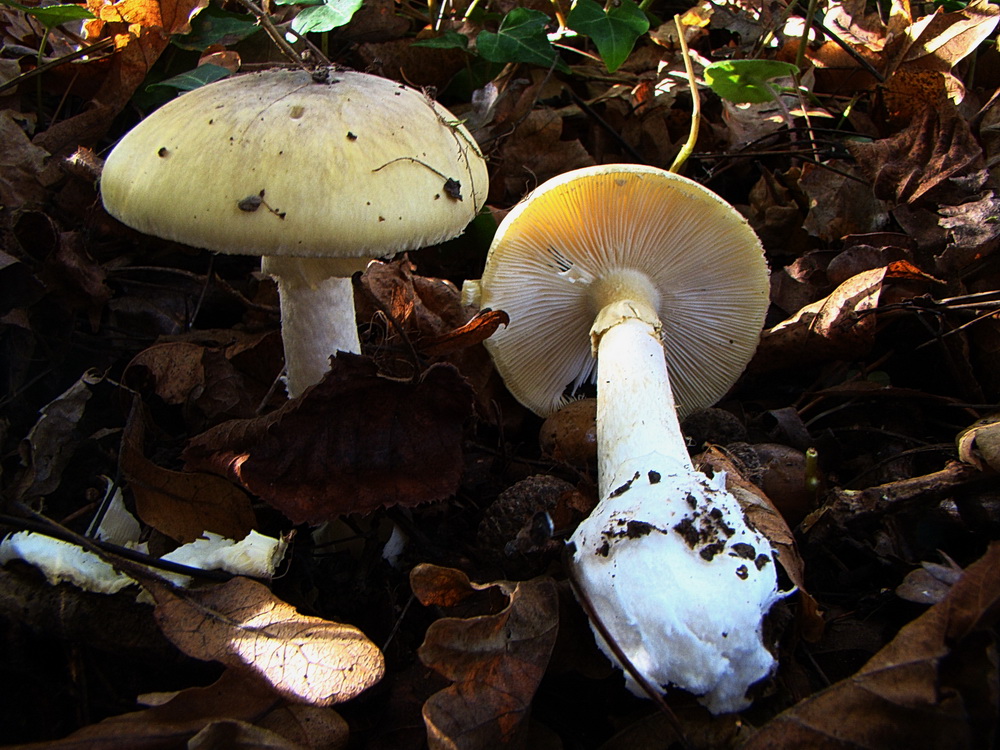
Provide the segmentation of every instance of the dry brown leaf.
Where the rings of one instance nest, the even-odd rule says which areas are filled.
[[[1000,472],[1000,416],[996,415],[978,421],[974,424],[960,433],[957,439],[957,446],[960,459],[975,466],[982,471]]]
[[[453,330],[427,340],[420,345],[420,351],[429,356],[446,356],[483,342],[502,326],[509,326],[509,316],[504,311],[482,310],[473,318],[463,325]]]
[[[94,389],[94,387],[104,379],[89,371],[63,393],[40,410],[39,418],[20,446],[21,459],[25,469],[19,480],[18,495],[23,498],[31,498],[48,495],[58,489],[63,473],[76,452],[72,448],[79,439],[78,428]]]
[[[294,702],[325,706],[350,700],[378,682],[384,674],[384,660],[381,652],[357,627],[300,614],[290,605],[276,598],[266,586],[250,579],[237,577],[225,583],[185,592],[143,579],[143,584],[156,600],[156,617],[165,635],[186,654],[196,659],[218,661],[235,668],[248,669],[266,681],[278,693]]]
[[[559,113],[544,109],[534,109],[521,121],[500,150],[499,162],[491,179],[490,197],[503,204],[506,195],[519,198],[548,179],[564,172],[593,164],[594,160],[579,140],[562,140],[563,120]]]
[[[8,211],[27,205],[40,204],[45,201],[47,192],[40,179],[48,154],[45,150],[33,144],[26,133],[18,114],[10,110],[5,110],[0,113],[0,141],[5,145],[0,151],[0,204]]]
[[[124,370],[123,379],[126,384],[143,393],[153,393],[166,403],[185,407],[189,417],[192,409],[209,420],[217,420],[219,416],[243,417],[252,415],[254,410],[242,378],[224,354],[218,349],[184,341],[172,341],[157,344],[138,353]],[[200,423],[197,428],[202,429],[206,426]]]
[[[948,179],[977,172],[983,167],[982,149],[971,132],[967,121],[958,115],[952,107],[940,109],[928,108],[912,119],[907,127],[896,135],[869,143],[849,143],[848,147],[862,172],[871,180],[874,193],[877,198],[896,204],[911,204]]]
[[[749,368],[753,371],[762,372],[824,359],[834,359],[841,356],[855,356],[869,348],[873,340],[875,329],[875,316],[871,313],[877,307],[887,269],[879,268],[856,275],[840,285],[828,296],[803,308],[790,318],[764,332],[760,345]]]
[[[546,577],[523,582],[500,581],[488,584],[473,584],[462,572],[422,563],[411,571],[411,588],[423,605],[454,606],[472,599],[479,603],[479,595],[500,593],[505,600],[502,609],[477,613],[466,618],[446,617],[432,623],[418,652],[421,661],[455,683],[430,697],[424,704],[423,714],[431,750],[491,750],[503,746],[515,747],[524,740],[527,725],[525,721],[532,699],[548,664],[558,628],[558,599],[554,582]]]
[[[190,688],[182,691],[165,703],[149,709],[115,716],[85,727],[63,739],[44,743],[44,747],[54,750],[162,750],[169,748],[185,747],[186,742],[211,722],[229,719],[233,720],[254,721],[280,701],[271,689],[260,681],[248,679],[236,670],[228,670],[213,684],[207,687]],[[40,748],[37,743],[30,748]],[[8,745],[7,750],[15,750]]]
[[[176,541],[184,543],[196,540],[207,530],[231,539],[243,539],[257,524],[249,498],[239,488],[215,475],[173,471],[163,468],[146,458],[143,451],[147,416],[141,402],[137,401],[125,427],[119,463],[136,501],[136,512],[143,522]]]
[[[365,513],[382,506],[419,504],[448,497],[457,489],[462,469],[463,426],[472,409],[472,389],[452,365],[432,364],[416,382],[393,380],[379,375],[371,359],[339,352],[324,380],[275,412],[257,419],[228,421],[193,438],[184,454],[188,467],[227,475],[295,521],[317,523],[351,512]]]
[[[272,731],[282,737],[314,750],[343,750],[347,745],[350,734],[349,725],[333,708],[296,704],[289,704],[276,708],[256,723],[256,726]]]
[[[801,702],[774,718],[740,748],[747,750],[781,747],[830,747],[881,750],[885,748],[965,748],[988,747],[990,734],[997,720],[996,694],[997,666],[990,656],[992,639],[989,633],[1000,615],[1000,543],[993,542],[980,560],[968,567],[946,598],[900,630],[899,634],[852,676]]]
[[[995,219],[1000,213],[1000,198],[991,191],[984,195],[957,206],[940,206],[938,212],[941,217],[938,223],[948,232],[948,244],[942,253],[936,259],[937,272],[949,274],[959,272],[976,264],[980,264],[995,253],[1000,244],[1000,223]]]
[[[807,163],[803,165],[799,185],[809,200],[809,211],[803,223],[804,228],[811,234],[829,243],[840,239],[848,235],[869,233],[885,225],[888,218],[885,209],[874,197],[869,187],[853,175],[854,170],[851,166],[837,160],[826,162],[826,168]]]
[[[85,25],[88,42],[113,37],[117,50],[110,60],[83,64],[99,71],[99,87],[86,109],[78,114],[56,123],[38,136],[35,143],[54,155],[67,156],[80,146],[91,146],[104,136],[115,117],[127,104],[136,90],[141,85],[150,69],[169,44],[172,35],[190,32],[190,20],[208,4],[209,0],[120,0],[111,4],[100,0],[88,0],[88,7],[97,17]]]
[[[187,742],[186,750],[310,750],[309,747],[285,738],[273,731],[259,727],[245,721],[225,719],[212,722],[206,726]]]

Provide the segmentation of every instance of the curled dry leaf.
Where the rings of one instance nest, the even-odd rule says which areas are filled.
[[[247,679],[245,675],[235,670],[228,670],[213,684],[206,687],[191,688],[181,691],[162,704],[149,709],[122,714],[82,728],[61,740],[46,742],[43,747],[53,750],[160,750],[169,747],[184,747],[187,740],[212,723],[226,720],[253,721],[269,712],[280,700],[271,689],[259,681]]]
[[[491,750],[523,741],[529,707],[549,661],[558,628],[558,598],[554,582],[546,577],[520,582],[500,581],[488,584],[474,584],[460,571],[422,563],[411,571],[411,585],[416,596],[425,605],[452,606],[478,599],[478,594],[501,593],[507,600],[502,609],[463,618],[445,617],[432,623],[418,652],[422,662],[455,683],[432,696],[424,703],[423,714],[431,750]]]
[[[150,461],[143,452],[147,416],[141,403],[137,400],[125,428],[121,450],[120,463],[136,501],[136,511],[142,521],[174,540],[183,543],[195,541],[206,531],[214,532],[228,538],[239,540],[245,537],[257,523],[248,497],[238,488],[218,477],[212,475],[168,470]]]
[[[935,282],[933,278],[921,272],[906,261],[895,261],[885,266],[862,272],[843,282],[828,296],[802,308],[793,316],[764,332],[760,345],[749,367],[753,372],[768,372],[788,366],[801,366],[806,363],[846,357],[853,358],[868,350],[874,341],[876,330],[876,309],[886,281],[896,279]]]
[[[989,747],[991,730],[997,719],[996,690],[997,668],[991,656],[993,639],[989,634],[1000,614],[1000,543],[993,542],[982,558],[968,568],[943,600],[906,626],[854,675],[802,701],[773,719],[741,748],[745,750],[781,747],[906,748],[960,748]]]
[[[462,440],[464,423],[472,408],[472,389],[454,367],[444,363],[430,366],[416,382],[380,377],[371,359],[341,352],[332,361],[332,368],[322,381],[274,412],[261,418],[226,422],[193,438],[184,454],[188,469],[204,469],[232,478],[296,522],[318,523],[351,512],[365,513],[379,507],[397,504],[411,506],[448,497],[457,489],[462,469]]]
[[[849,143],[848,147],[859,168],[870,179],[875,197],[896,204],[912,203],[949,179],[973,173],[983,168],[983,153],[967,122],[951,110],[927,108],[911,120],[908,126],[898,134],[869,143]]]
[[[957,441],[959,457],[962,461],[973,465],[981,471],[987,471],[1000,472],[1000,414],[980,420],[959,434]]]
[[[178,591],[161,583],[142,581],[156,601],[156,617],[163,631],[180,650],[193,658],[219,661],[228,666],[250,670],[268,682],[274,690],[291,701],[319,706],[327,706],[351,699],[378,682],[384,674],[384,660],[381,652],[357,627],[300,614],[290,605],[273,596],[267,587],[250,579],[238,577],[225,583],[191,591]]]

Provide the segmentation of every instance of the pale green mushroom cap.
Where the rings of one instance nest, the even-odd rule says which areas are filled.
[[[444,241],[460,234],[484,204],[488,182],[485,163],[472,137],[453,115],[420,92],[387,79],[350,71],[333,71],[322,81],[301,70],[271,70],[230,78],[186,93],[154,112],[123,138],[107,159],[101,179],[103,202],[109,213],[140,232],[223,253],[308,257],[380,257]]]

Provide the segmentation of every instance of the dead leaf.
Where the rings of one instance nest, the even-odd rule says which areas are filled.
[[[197,659],[219,662],[238,669],[248,669],[267,682],[275,691],[292,701],[318,706],[327,706],[354,698],[380,680],[384,673],[384,661],[380,650],[359,630],[353,626],[304,615],[274,596],[266,586],[248,578],[236,577],[226,583],[185,591],[143,580],[143,584],[156,600],[156,617],[165,635],[187,655]]]
[[[996,664],[990,657],[992,638],[989,634],[1000,613],[1000,543],[993,542],[983,557],[968,568],[943,601],[901,629],[897,636],[853,675],[802,701],[770,721],[740,748],[747,750],[780,747],[843,747],[877,749],[889,747],[987,747],[998,714],[995,698]]]
[[[210,471],[233,479],[295,521],[316,523],[348,513],[365,513],[379,507],[397,505],[411,506],[448,497],[457,489],[461,474],[463,426],[472,409],[472,389],[453,366],[445,364],[431,365],[416,383],[380,377],[371,359],[339,352],[323,380],[275,412],[257,419],[228,421],[193,438],[184,454],[188,469]]]
[[[872,346],[875,330],[875,316],[870,313],[877,307],[887,269],[880,268],[858,274],[840,285],[827,297],[804,307],[793,316],[763,333],[760,345],[748,369],[757,372],[773,371],[794,363],[799,366],[806,362],[849,356],[853,357]]]
[[[421,661],[455,683],[430,697],[424,705],[423,714],[431,750],[490,750],[523,742],[527,729],[526,716],[554,646],[558,625],[558,599],[554,582],[546,577],[520,582],[500,581],[488,584],[473,584],[462,572],[422,563],[411,571],[410,582],[415,595],[426,606],[452,606],[477,595],[495,590],[508,599],[502,609],[464,618],[446,617],[432,623],[418,652]]]
[[[33,140],[52,155],[67,156],[80,146],[93,146],[106,134],[115,117],[127,104],[163,51],[168,47],[172,35],[188,33],[191,29],[190,22],[196,14],[208,5],[209,0],[121,0],[107,3],[102,0],[88,0],[87,5],[96,18],[85,25],[86,39],[91,42],[114,37],[116,50],[109,60],[80,64],[100,71],[100,83],[87,108],[78,114],[54,124]]]
[[[186,415],[191,422],[194,413],[204,417],[195,424],[195,429],[205,429],[205,422],[218,421],[219,417],[247,417],[253,414],[255,405],[250,402],[243,379],[222,351],[217,348],[181,341],[159,343],[140,352],[127,366],[122,377],[126,384],[144,393],[153,393],[168,404],[185,407]]]
[[[235,486],[221,478],[208,474],[172,471],[159,466],[145,457],[144,448],[147,416],[141,402],[137,400],[125,428],[121,449],[120,464],[136,502],[136,512],[143,522],[180,543],[191,542],[201,537],[203,532],[210,531],[235,540],[243,539],[256,525],[256,519],[248,497]]]
[[[960,433],[957,439],[958,454],[961,460],[971,464],[981,471],[991,470],[995,472],[1000,472],[1000,418],[996,415],[978,421],[974,424]]]
[[[808,198],[809,211],[802,225],[810,234],[828,242],[839,240],[848,235],[870,233],[884,226],[888,220],[888,215],[881,203],[875,199],[868,185],[853,175],[854,170],[851,166],[837,160],[824,163],[829,169],[807,163],[803,165],[799,185]]]
[[[943,252],[936,258],[937,270],[942,273],[950,273],[959,272],[984,261],[995,253],[1000,243],[1000,200],[992,190],[977,198],[957,206],[941,206],[938,210],[940,226],[948,230],[948,243]]]
[[[165,703],[149,709],[122,714],[85,727],[63,739],[45,742],[43,747],[55,750],[161,750],[185,746],[186,741],[211,722],[227,719],[253,721],[264,714],[280,700],[268,686],[259,680],[249,679],[238,670],[227,670],[215,683],[206,687],[189,688],[181,691]]]
[[[509,316],[503,311],[481,310],[476,316],[463,325],[451,331],[432,338],[421,343],[420,350],[428,356],[445,356],[481,343],[492,335],[501,326],[509,326]]]
[[[346,721],[333,708],[296,704],[288,704],[276,708],[259,721],[255,722],[257,726],[275,732],[280,736],[308,748],[316,750],[343,750],[347,745],[350,735],[350,730]]]
[[[893,136],[870,143],[848,143],[848,148],[862,171],[871,180],[874,193],[877,198],[896,204],[911,204],[949,179],[975,172],[983,168],[982,150],[969,128],[968,123],[951,108],[941,109],[927,108],[915,117],[905,129]]]
[[[505,195],[519,198],[548,179],[566,171],[594,164],[594,160],[579,140],[562,140],[563,120],[559,113],[552,110],[536,109],[530,112],[518,125],[500,150],[495,172],[491,174],[490,198],[503,202]]]
[[[20,447],[21,460],[26,470],[20,479],[19,496],[25,499],[48,496],[58,488],[64,471],[75,454],[75,446],[79,439],[78,428],[92,394],[93,387],[104,380],[98,375],[88,372],[63,393],[40,410],[39,418]]]
[[[0,141],[5,145],[0,152],[0,204],[6,212],[28,205],[37,205],[45,201],[47,192],[39,178],[49,156],[48,152],[32,143],[25,131],[23,118],[10,110],[5,110],[0,113]]]

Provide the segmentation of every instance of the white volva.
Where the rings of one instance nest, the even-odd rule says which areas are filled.
[[[664,355],[655,324],[628,315],[628,305],[617,305],[618,313],[605,331],[593,330],[597,343],[599,484],[602,501],[570,538],[575,550],[572,559],[575,579],[603,626],[631,664],[655,689],[673,685],[689,690],[713,713],[737,711],[748,706],[747,687],[771,674],[776,662],[762,642],[762,619],[778,596],[774,554],[767,540],[748,525],[737,499],[726,491],[722,474],[710,479],[692,467],[676,415]],[[598,643],[611,660],[618,661],[595,626]],[[642,696],[643,692],[626,670],[628,687]]]

